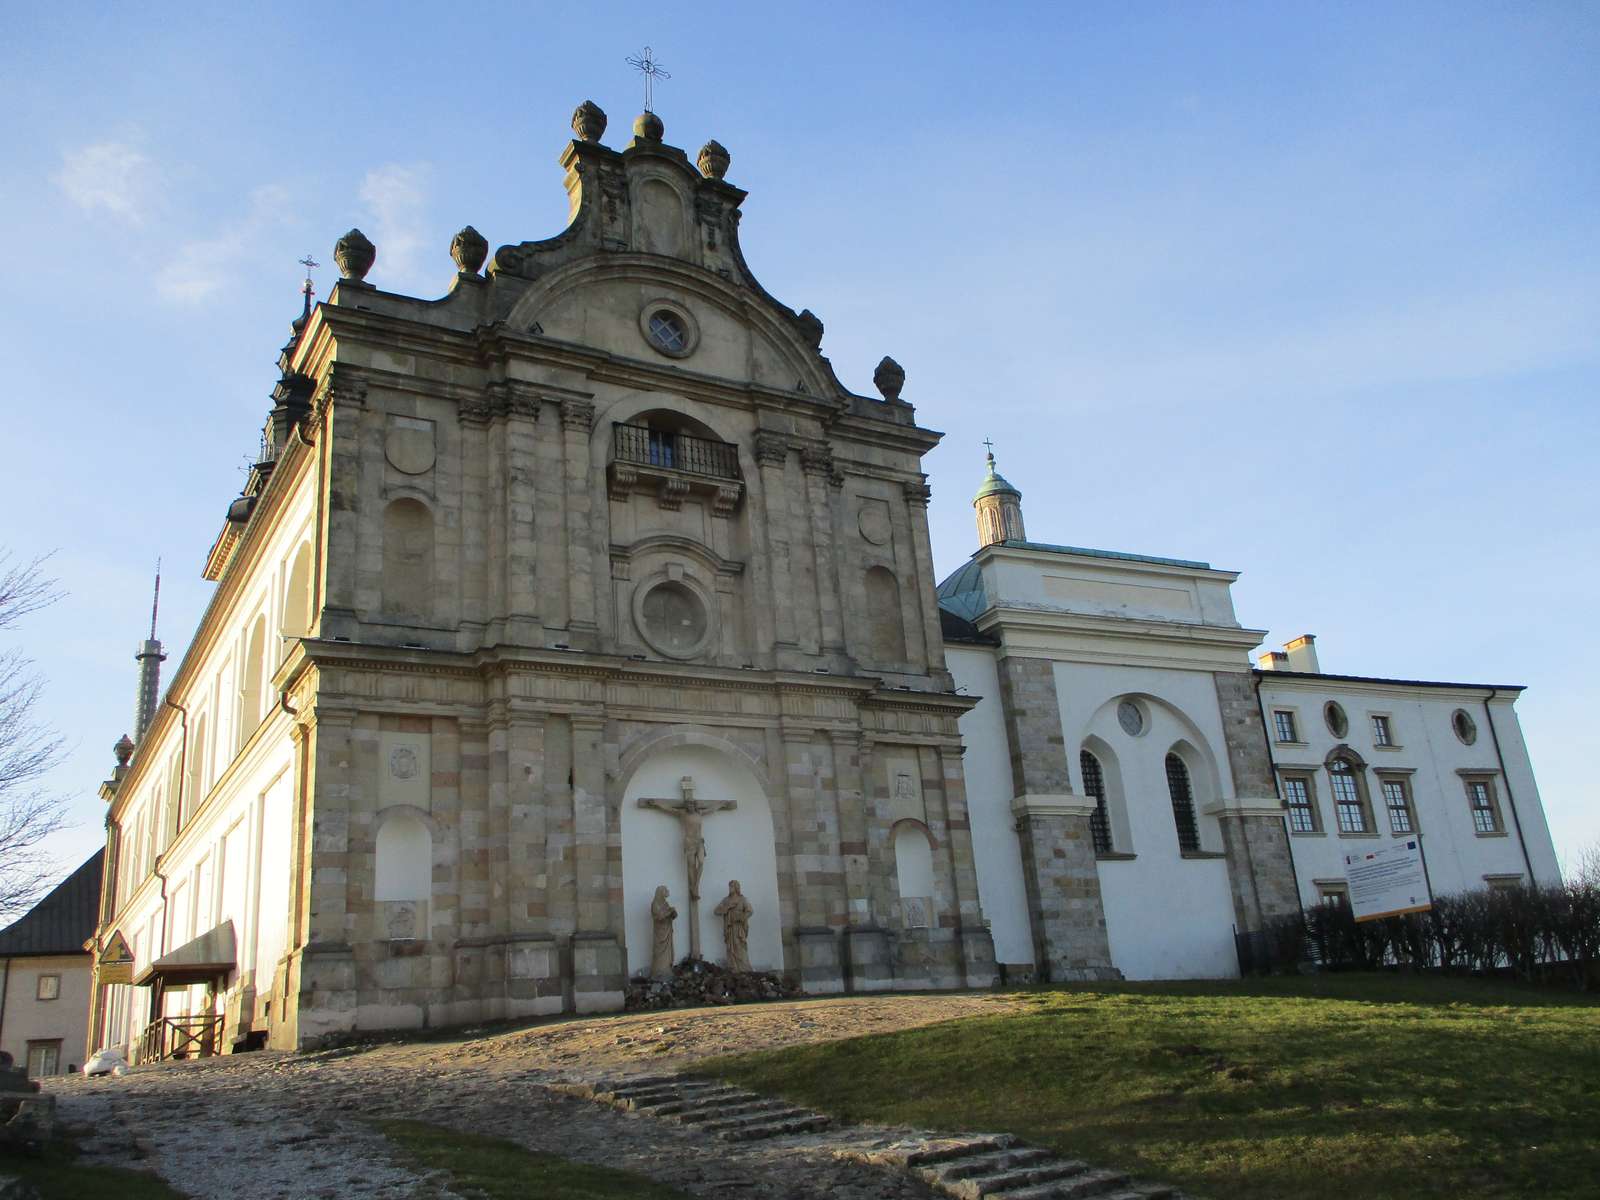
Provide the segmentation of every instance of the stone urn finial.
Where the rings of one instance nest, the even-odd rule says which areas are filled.
[[[460,272],[467,274],[477,274],[485,261],[488,251],[488,242],[473,226],[468,225],[457,233],[451,243],[450,253]]]
[[[660,142],[664,137],[664,124],[656,114],[647,110],[636,119],[633,126],[636,137],[642,140]]]
[[[118,767],[127,767],[136,746],[128,735],[124,734],[114,745],[113,750]]]
[[[905,371],[893,358],[885,356],[878,365],[873,376],[873,382],[886,400],[892,403],[899,403],[905,379]]]
[[[606,114],[591,100],[585,100],[574,111],[571,123],[574,132],[580,140],[597,144],[604,133],[608,123]]]
[[[345,279],[362,283],[375,261],[376,247],[359,229],[353,228],[336,242],[334,250],[334,259]]]
[[[698,154],[697,163],[702,174],[709,179],[723,180],[731,162],[731,157],[726,148],[712,138],[703,146]]]

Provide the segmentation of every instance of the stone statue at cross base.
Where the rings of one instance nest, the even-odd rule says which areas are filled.
[[[653,926],[652,954],[650,974],[653,978],[662,979],[671,978],[674,954],[673,924],[678,912],[668,901],[668,888],[663,885],[657,887],[651,906]]]
[[[732,879],[729,883],[729,893],[714,909],[715,914],[723,918],[724,935],[728,970],[736,972],[748,972],[752,970],[748,955],[748,926],[753,909],[748,899],[743,896],[739,881]]]

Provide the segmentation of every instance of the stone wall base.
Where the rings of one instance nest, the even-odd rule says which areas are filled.
[[[842,937],[841,932],[828,928],[800,928],[795,931],[795,942],[798,953],[800,984],[805,994],[836,994],[845,990]]]

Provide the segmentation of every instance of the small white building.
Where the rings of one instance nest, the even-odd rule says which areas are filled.
[[[98,851],[18,920],[0,932],[0,1047],[33,1078],[71,1073],[83,1062],[91,992],[91,956],[84,944],[93,936],[98,914],[104,851]]]
[[[1343,854],[1398,836],[1421,836],[1435,893],[1561,878],[1513,704],[1521,689],[1320,674],[1310,636],[1249,663],[1264,632],[1239,625],[1229,591],[1238,574],[1201,562],[1054,545],[1026,539],[1018,491],[995,472],[993,458],[975,502],[981,547],[939,587],[949,668],[963,692],[983,698],[961,721],[980,899],[1006,972],[1069,978],[1114,972],[1131,979],[1231,976],[1240,970],[1235,937],[1302,906],[1345,898]],[[1051,916],[1050,889],[1065,897]]]

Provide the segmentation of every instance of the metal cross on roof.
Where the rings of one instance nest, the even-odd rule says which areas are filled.
[[[625,61],[643,75],[645,90],[644,111],[653,113],[653,84],[656,79],[670,79],[671,75],[654,60],[652,47],[646,46],[641,55],[628,57]]]
[[[989,454],[992,458],[993,440],[986,438],[983,443],[986,447]]]

